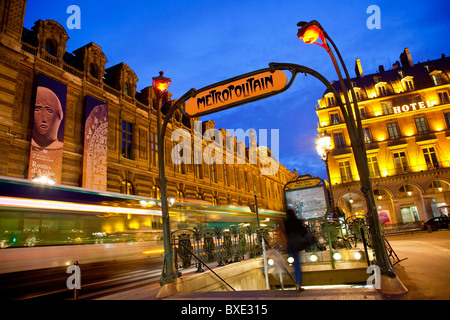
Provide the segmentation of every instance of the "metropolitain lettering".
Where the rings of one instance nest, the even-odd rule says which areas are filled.
[[[251,78],[247,79],[244,83],[235,85],[230,85],[224,89],[220,91],[214,90],[209,91],[207,95],[197,98],[197,108],[200,109],[205,107],[209,107],[213,106],[218,103],[225,104],[230,101],[237,98],[244,98],[248,97],[253,94],[256,94],[260,92],[268,89],[272,89],[274,85],[273,76],[272,75],[259,78]]]

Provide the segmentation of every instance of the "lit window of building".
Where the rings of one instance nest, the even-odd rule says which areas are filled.
[[[386,124],[389,138],[392,139],[398,139],[400,136],[398,126],[396,122],[391,122],[393,123],[388,123]]]

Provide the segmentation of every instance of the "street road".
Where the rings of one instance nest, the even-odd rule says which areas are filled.
[[[426,232],[421,232],[402,235],[393,235],[386,237],[400,259],[408,258],[395,265],[395,269],[398,276],[403,283],[409,290],[407,294],[396,296],[385,296],[389,299],[402,300],[450,300],[450,230],[443,230],[430,233]]]
[[[79,291],[79,299],[94,299],[113,292],[158,282],[161,273],[162,263],[162,257],[127,261],[121,261],[104,263],[80,264],[81,276],[81,288]],[[30,299],[37,300],[56,300],[73,299],[74,294],[73,290],[69,290],[66,285],[67,280],[71,274],[66,273],[68,267],[61,267],[57,268],[51,268],[29,271],[0,274],[0,298],[2,301],[9,300],[26,300]]]

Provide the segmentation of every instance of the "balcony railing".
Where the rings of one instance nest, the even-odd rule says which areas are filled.
[[[450,165],[450,161],[443,161],[433,164],[427,164],[412,166],[405,166],[401,168],[395,168],[391,169],[381,168],[376,172],[371,172],[370,176],[372,180],[373,179],[383,178],[401,175],[409,175],[417,173],[428,172],[433,172],[444,169],[449,169]],[[341,176],[335,174],[330,177],[331,181],[339,181],[339,184],[350,183],[360,180],[358,173],[349,175],[343,180]]]

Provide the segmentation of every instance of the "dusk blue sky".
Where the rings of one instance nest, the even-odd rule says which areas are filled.
[[[448,38],[450,29],[449,13],[450,1],[377,1],[373,0],[335,1],[236,0],[220,1],[190,1],[184,0],[148,1],[79,1],[48,1],[28,0],[24,25],[29,30],[37,20],[53,19],[65,27],[70,38],[66,49],[69,53],[88,43],[93,42],[100,46],[108,59],[107,68],[122,62],[130,66],[139,78],[138,90],[151,85],[152,77],[157,76],[161,70],[172,79],[170,90],[174,100],[192,88],[200,89],[211,84],[249,72],[267,67],[269,62],[282,62],[299,64],[312,68],[324,75],[330,82],[338,78],[326,51],[317,45],[307,45],[297,39],[297,22],[302,21],[318,20],[338,47],[346,63],[350,76],[354,77],[355,60],[360,57],[364,75],[376,73],[380,64],[388,71],[406,47],[410,49],[413,61],[418,62],[440,58],[442,54],[450,55]],[[280,162],[292,171],[295,167],[299,174],[309,173],[326,179],[325,166],[316,153],[314,146],[318,119],[314,109],[326,87],[312,76],[299,75],[290,89],[280,95],[203,117],[202,120],[215,120],[216,128],[235,129],[279,129],[280,138],[279,153]],[[370,5],[378,5],[381,13],[381,29],[368,29],[365,22],[372,15],[365,12]],[[78,5],[81,11],[81,29],[68,29],[66,23],[71,14],[66,13],[69,5]]]

